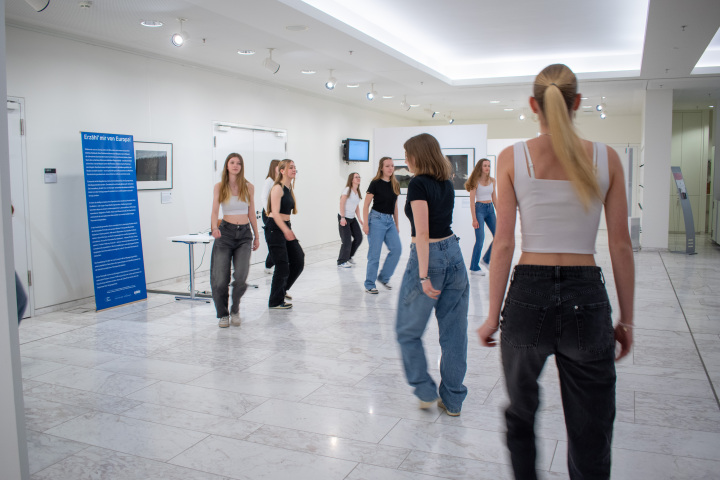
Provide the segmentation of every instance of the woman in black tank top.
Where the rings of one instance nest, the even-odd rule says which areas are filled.
[[[268,217],[265,233],[270,254],[275,265],[268,306],[273,309],[287,309],[292,308],[292,304],[285,301],[291,299],[288,291],[300,275],[304,267],[304,253],[291,228],[290,215],[297,212],[293,189],[296,172],[295,163],[291,160],[285,159],[278,165],[278,175],[270,192],[267,205]]]

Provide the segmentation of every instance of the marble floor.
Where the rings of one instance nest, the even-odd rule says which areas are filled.
[[[422,412],[404,378],[393,331],[398,288],[370,296],[363,291],[364,259],[351,269],[336,268],[337,244],[308,250],[306,269],[292,290],[294,309],[287,311],[267,311],[270,276],[258,265],[251,267],[250,281],[260,288],[248,290],[241,304],[242,326],[218,329],[212,304],[179,302],[169,295],[150,295],[147,301],[97,313],[92,303],[41,315],[23,322],[20,333],[30,465],[33,480],[238,479],[349,480],[512,479],[504,438],[503,405],[507,402],[497,349],[480,348],[474,333],[488,309],[488,277],[471,277],[470,343],[466,384],[470,390],[460,417],[452,418],[435,408]],[[653,251],[637,253],[636,344],[631,356],[618,363],[617,410],[613,452],[613,479],[720,479],[720,412],[717,395],[720,384],[720,247],[699,236],[698,256]],[[555,365],[550,361],[542,376],[542,400],[537,427],[540,477],[548,479],[567,479],[565,431]],[[434,378],[438,379],[438,327],[431,322],[424,339]],[[606,238],[599,238],[597,260],[604,269],[610,294],[616,304]],[[392,281],[398,286],[406,261],[405,254]],[[187,289],[185,283],[162,287],[172,290]],[[207,277],[199,279],[199,289],[208,289]]]

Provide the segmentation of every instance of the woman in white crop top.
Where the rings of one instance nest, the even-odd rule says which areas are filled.
[[[211,232],[214,239],[210,268],[212,295],[220,328],[225,328],[231,325],[240,326],[241,321],[239,311],[240,300],[247,288],[246,281],[249,270],[251,251],[257,250],[259,243],[258,232],[254,204],[254,186],[244,178],[244,161],[238,153],[232,153],[227,156],[223,169],[221,181],[215,185],[213,192],[213,202],[211,216]],[[234,269],[234,277],[232,295],[232,307],[228,309],[231,263]],[[221,204],[223,211],[222,221],[218,222],[219,212]]]
[[[340,201],[340,207],[338,216],[339,228],[339,232],[341,239],[341,246],[337,263],[338,267],[345,268],[350,268],[354,262],[353,257],[362,242],[363,236],[361,228],[363,224],[360,214],[359,205],[362,195],[359,187],[361,179],[359,173],[355,172],[349,174],[346,185],[341,194]]]
[[[536,77],[530,105],[540,122],[540,136],[506,149],[499,155],[497,179],[498,185],[497,223],[490,276],[490,301],[488,318],[478,330],[481,344],[495,347],[494,333],[501,327],[501,355],[510,403],[506,410],[507,442],[516,479],[536,479],[534,421],[539,402],[537,380],[548,356],[555,354],[567,430],[569,478],[609,478],[613,423],[615,415],[615,362],[628,354],[632,345],[633,321],[634,262],[627,224],[627,207],[622,167],[618,155],[611,148],[580,139],[575,132],[572,119],[581,102],[575,75],[567,66],[549,65]],[[619,320],[614,327],[603,275],[593,256],[600,212],[604,205],[610,253],[619,306]],[[517,208],[520,212],[522,232],[522,252],[501,311],[515,245],[514,234]]]
[[[481,261],[482,250],[486,223],[492,235],[495,236],[496,220],[494,205],[497,201],[495,190],[495,179],[490,176],[490,160],[483,157],[475,166],[464,187],[470,194],[472,224],[475,234],[475,242],[470,263],[470,274],[485,275],[480,266],[480,262],[488,269],[492,250],[492,241]]]

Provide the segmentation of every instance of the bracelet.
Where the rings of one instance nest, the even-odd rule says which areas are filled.
[[[618,326],[621,326],[626,333],[628,330],[628,328],[634,328],[634,325],[630,324],[626,324],[621,322],[618,322]]]
[[[424,277],[422,277],[420,278],[420,282],[423,282],[427,280],[430,280],[430,277],[428,276]]]

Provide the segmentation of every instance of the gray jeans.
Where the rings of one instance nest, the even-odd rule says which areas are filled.
[[[214,241],[211,260],[210,277],[212,292],[212,297],[216,308],[217,318],[229,316],[228,304],[231,270],[231,261],[234,272],[232,286],[232,313],[239,313],[240,299],[247,289],[246,280],[248,275],[253,238],[252,232],[249,224],[237,225],[222,221],[219,227],[221,237]]]

